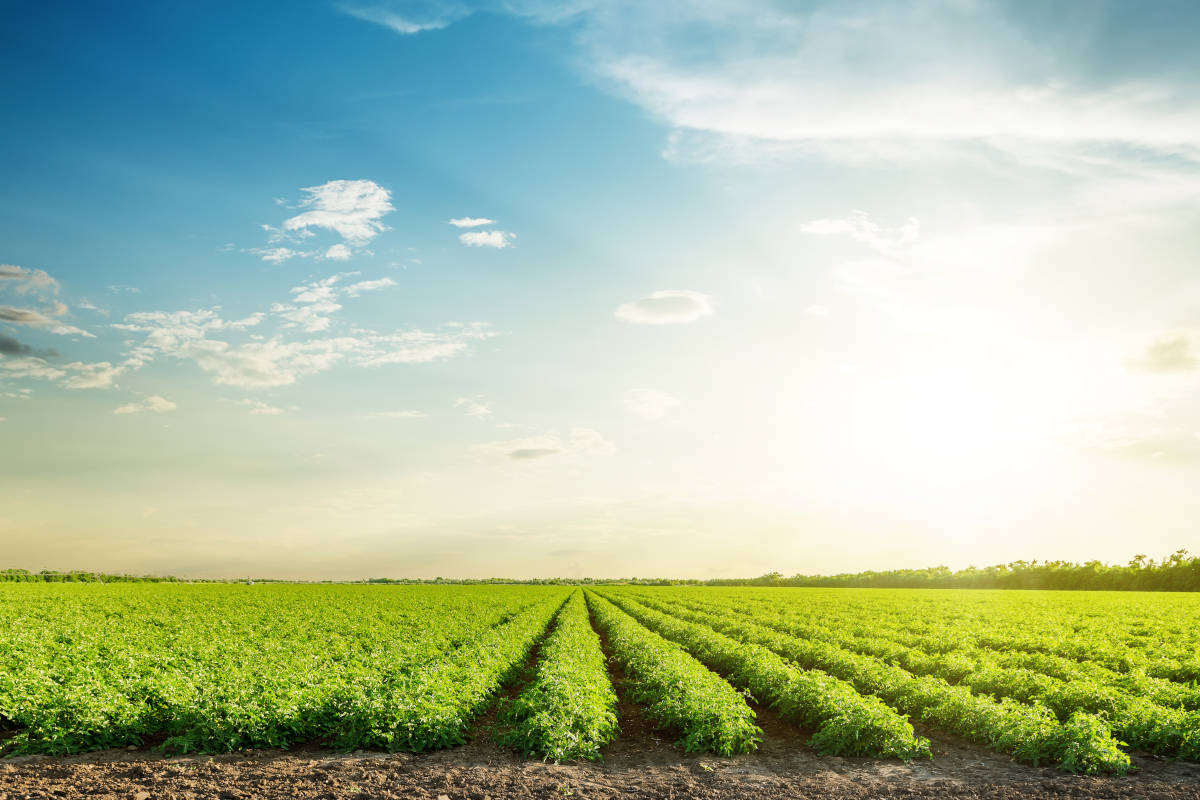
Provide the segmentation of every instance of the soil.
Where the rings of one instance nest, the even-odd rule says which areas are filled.
[[[603,762],[553,764],[526,759],[489,741],[491,720],[481,721],[471,744],[429,754],[335,753],[314,746],[288,751],[250,751],[225,755],[169,757],[153,751],[105,751],[69,757],[21,756],[0,761],[0,800],[35,798],[151,800],[285,798],[420,798],[426,800],[506,800],[510,798],[843,798],[1000,798],[1004,800],[1052,798],[1122,798],[1190,800],[1200,797],[1200,764],[1134,757],[1140,772],[1126,777],[1097,778],[1068,775],[1052,768],[1034,768],[978,747],[934,734],[934,759],[905,763],[892,760],[819,756],[805,745],[805,735],[768,712],[759,713],[765,736],[759,753],[729,758],[683,753],[671,745],[669,735],[654,730],[631,705],[621,705],[623,736],[607,748]]]
[[[1035,768],[946,735],[922,729],[933,742],[934,758],[907,763],[891,760],[819,756],[806,745],[807,735],[768,710],[757,708],[765,739],[757,754],[728,757],[683,753],[672,745],[672,736],[654,728],[635,705],[622,701],[619,712],[622,736],[606,748],[603,762],[550,764],[528,759],[491,742],[495,713],[482,717],[467,745],[427,754],[335,753],[312,744],[289,751],[261,750],[214,756],[167,756],[152,750],[113,750],[66,757],[29,756],[0,759],[0,800],[43,798],[148,800],[292,798],[330,800],[337,798],[419,798],[423,800],[506,800],[510,798],[714,798],[860,799],[865,798],[998,798],[1002,800],[1057,798],[1126,798],[1142,800],[1194,800],[1200,797],[1200,764],[1135,755],[1136,775],[1102,778],[1074,776],[1049,767]]]

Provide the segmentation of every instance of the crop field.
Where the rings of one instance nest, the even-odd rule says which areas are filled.
[[[1200,598],[1193,594],[603,586],[407,586],[244,584],[0,584],[0,751],[6,755],[75,753],[126,746],[208,753],[317,743],[329,748],[422,752],[464,743],[478,718],[494,712],[496,743],[531,757],[556,760],[598,759],[621,734],[617,704],[631,703],[682,750],[728,755],[754,752],[763,741],[762,713],[775,715],[803,735],[804,746],[819,754],[917,760],[931,758],[930,737],[949,736],[1011,756],[1019,762],[1090,774],[1124,774],[1132,769],[1131,752],[1189,761],[1200,761]]]

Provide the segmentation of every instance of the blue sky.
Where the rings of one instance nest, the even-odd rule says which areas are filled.
[[[0,36],[0,440],[5,450],[0,530],[14,566],[279,576],[636,574],[721,575],[999,562],[1018,558],[1110,558],[1196,546],[1200,365],[1200,123],[1195,42],[1200,16],[1193,3],[1025,3],[517,2],[429,2],[21,7]]]

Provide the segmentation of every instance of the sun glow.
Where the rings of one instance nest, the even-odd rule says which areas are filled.
[[[855,476],[848,499],[886,504],[900,510],[938,517],[976,511],[1000,503],[1042,473],[1054,443],[1061,409],[1058,397],[1048,397],[1035,366],[1013,362],[1001,365],[952,357],[891,366],[873,374],[856,374],[843,386],[841,409],[836,412],[825,445],[835,449],[842,476]]]

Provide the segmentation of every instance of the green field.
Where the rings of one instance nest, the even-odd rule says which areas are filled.
[[[317,742],[339,749],[429,750],[465,742],[474,720],[499,703],[495,736],[500,743],[544,759],[595,758],[619,734],[613,671],[625,676],[619,691],[684,748],[726,754],[753,752],[762,740],[755,709],[769,707],[805,732],[814,750],[832,754],[924,759],[931,753],[927,735],[946,732],[1026,761],[1090,774],[1129,771],[1129,751],[1200,760],[1200,597],[1195,594],[596,586],[386,586],[262,584],[0,584],[0,746],[5,754],[61,754],[148,743],[175,752],[213,752]]]

